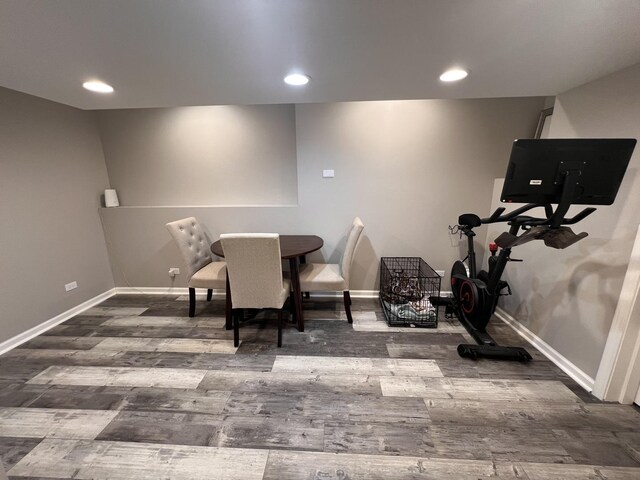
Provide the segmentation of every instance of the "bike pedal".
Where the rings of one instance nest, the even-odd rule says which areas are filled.
[[[505,281],[500,280],[498,284],[497,289],[499,293],[497,294],[500,296],[505,296],[512,295],[512,292],[509,285],[506,281]],[[503,290],[507,289],[507,293],[503,293]]]

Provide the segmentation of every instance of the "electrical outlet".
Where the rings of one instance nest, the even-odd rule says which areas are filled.
[[[444,277],[445,275],[445,270],[435,270],[435,271],[440,277]]]
[[[65,284],[65,291],[68,292],[78,287],[78,285],[76,281],[74,281],[67,284]]]
[[[323,178],[334,178],[335,174],[335,173],[333,169],[329,169],[327,170],[323,170]]]
[[[176,267],[171,267],[168,272],[169,276],[172,278],[176,277],[175,276],[180,274],[180,269]]]

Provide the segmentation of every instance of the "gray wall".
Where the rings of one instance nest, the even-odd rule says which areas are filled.
[[[94,113],[79,110],[9,90],[0,87],[0,221],[2,225],[0,239],[0,305],[0,343],[109,289],[114,286],[98,212],[101,192],[108,187],[108,179]],[[63,284],[78,281],[78,289],[66,293]]]
[[[296,189],[296,164],[295,111],[293,105],[259,105],[255,106],[212,106],[127,110],[107,110],[98,112],[99,124],[110,181],[113,188],[117,189],[121,205],[134,206],[233,205],[293,205],[297,204]]]
[[[640,219],[640,148],[637,146],[613,207],[599,207],[597,212],[573,228],[575,232],[586,231],[590,236],[564,251],[547,248],[537,241],[519,247],[515,257],[525,258],[525,263],[508,266],[507,277],[514,291],[514,296],[504,298],[504,309],[590,376],[595,377],[612,321]],[[557,96],[549,136],[558,138],[623,137],[640,138],[640,64]],[[497,181],[492,205],[497,208],[502,182]],[[495,231],[489,233],[489,238],[495,238]]]
[[[166,222],[193,214],[209,227],[212,238],[230,231],[273,231],[281,233],[315,233],[325,238],[325,246],[314,259],[337,262],[344,247],[346,229],[355,215],[362,216],[366,230],[355,256],[352,290],[375,290],[379,258],[386,255],[423,256],[435,269],[448,269],[459,253],[457,238],[449,238],[447,228],[462,211],[488,212],[494,179],[504,172],[513,138],[532,136],[544,98],[364,102],[296,105],[295,109],[297,153],[297,185],[288,183],[286,189],[297,192],[298,205],[282,207],[209,207],[115,208],[102,210],[115,280],[117,286],[158,287],[173,286],[166,270],[171,266],[183,266],[164,226]],[[152,168],[139,172],[137,161],[149,166],[150,158],[139,158],[140,150],[128,151],[122,142],[120,156],[130,158],[130,163],[118,165],[119,175],[131,177],[129,191],[137,189],[138,183],[149,185],[165,173]],[[196,144],[202,141],[202,133],[183,130],[181,144]],[[111,132],[102,136],[105,152],[113,151],[109,141],[124,134]],[[165,111],[148,110],[140,115],[171,117]],[[123,111],[117,113],[124,127],[133,113]],[[322,179],[322,169],[335,169],[334,179]],[[105,157],[110,174],[114,170],[112,154]],[[185,286],[184,275],[175,280],[175,286]],[[239,199],[232,203],[248,204],[255,201]],[[154,138],[148,132],[140,131],[139,135]],[[288,175],[285,168],[278,173]],[[109,128],[118,129],[114,122]]]

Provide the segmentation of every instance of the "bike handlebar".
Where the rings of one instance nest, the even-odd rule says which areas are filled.
[[[490,217],[481,219],[481,223],[484,224],[515,221],[522,225],[532,226],[537,225],[550,225],[553,221],[553,210],[550,204],[527,204],[504,215],[505,207],[500,207],[495,210]],[[574,216],[569,218],[562,218],[560,224],[567,225],[571,225],[577,223],[596,211],[596,208],[589,207],[584,209]],[[546,218],[539,218],[526,216],[518,219],[522,214],[537,207],[544,207]]]
[[[564,218],[563,224],[573,224],[577,223],[585,218],[592,213],[596,211],[596,208],[591,207],[589,208],[584,209],[573,217],[569,219]]]
[[[500,207],[494,211],[490,217],[481,219],[481,223],[484,224],[502,222],[513,220],[516,217],[532,209],[544,205],[534,204],[528,204],[510,212],[505,215],[501,215],[505,211],[505,207]]]

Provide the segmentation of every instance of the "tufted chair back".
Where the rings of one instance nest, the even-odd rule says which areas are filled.
[[[212,262],[210,254],[210,243],[203,229],[197,221],[195,217],[190,217],[165,224],[167,228],[175,241],[186,263],[188,276],[187,281],[198,271],[205,266]]]
[[[356,246],[363,230],[364,226],[360,218],[356,217],[353,222],[347,240],[345,248],[340,264],[340,272],[346,283],[347,289],[349,288],[350,270],[353,259]]]
[[[233,308],[281,308],[285,299],[289,293],[283,282],[279,234],[251,234],[223,234],[220,238],[227,265]]]

